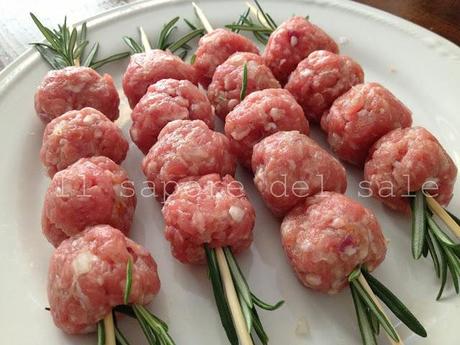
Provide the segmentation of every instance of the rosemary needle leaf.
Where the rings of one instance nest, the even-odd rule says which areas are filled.
[[[204,247],[209,271],[209,274],[213,290],[215,300],[216,304],[221,320],[223,326],[229,340],[232,345],[238,345],[239,343],[235,328],[230,312],[228,304],[224,292],[220,276],[220,272],[218,266],[215,251],[211,249],[205,243]]]
[[[460,269],[460,265],[457,258],[455,256],[448,247],[445,250],[445,255],[446,253],[448,267],[452,277],[452,279],[456,293],[459,294],[460,288],[459,290]]]
[[[116,341],[118,345],[130,345],[128,341],[117,326],[115,326],[115,333]]]
[[[46,62],[54,69],[59,69],[62,67],[61,66],[55,59],[55,55],[51,53],[52,52],[45,48],[44,48],[42,44],[33,44],[35,48]]]
[[[253,308],[252,311],[253,328],[257,335],[260,341],[263,345],[267,345],[269,340],[268,336],[265,331],[262,325],[261,321],[257,312],[255,308]]]
[[[362,272],[361,265],[359,265],[349,274],[348,279],[348,281],[351,282],[355,280],[360,276]]]
[[[427,231],[426,239],[428,250],[432,259],[437,277],[439,278],[440,276],[440,260],[438,255],[439,249],[440,251],[439,246],[436,239],[433,239],[432,236],[431,231]]]
[[[427,337],[427,333],[423,326],[417,319],[401,301],[386,287],[374,277],[367,272],[365,270],[363,273],[370,286],[372,290],[381,301],[393,312],[396,317],[415,333],[423,337]]]
[[[441,262],[440,273],[441,271],[440,276],[441,284],[440,289],[436,298],[436,300],[440,300],[440,298],[441,298],[446,284],[447,278],[447,260],[445,255],[443,251],[440,252],[441,259],[440,264]]]
[[[269,14],[265,12],[260,4],[257,0],[254,0],[255,3],[260,13],[261,13],[265,20],[270,26],[274,31],[277,27],[277,25]]]
[[[113,308],[114,311],[128,316],[132,318],[134,318],[136,317],[132,307],[128,305],[119,305]]]
[[[102,320],[98,322],[97,327],[97,344],[100,345],[105,345],[105,331],[104,324],[103,320]]]
[[[247,63],[246,62],[243,66],[242,84],[240,94],[240,101],[244,100],[244,99],[246,96],[247,91],[248,75]]]
[[[260,299],[255,295],[251,293],[252,300],[254,304],[263,309],[269,311],[273,311],[279,308],[284,304],[284,300],[278,301],[276,304],[272,305],[265,302]]]
[[[426,231],[426,219],[425,215],[426,205],[426,200],[424,195],[422,191],[418,191],[413,199],[412,204],[412,254],[414,259],[419,259],[422,254],[425,241]]]
[[[61,49],[58,42],[58,38],[55,33],[54,33],[43,25],[33,13],[29,13],[32,18],[32,19],[47,41],[57,50]]]
[[[366,314],[366,309],[361,299],[359,294],[353,284],[350,284],[350,287],[355,309],[359,327],[363,345],[377,345],[377,344],[373,328]]]
[[[232,30],[247,31],[252,31],[260,33],[271,33],[272,31],[271,29],[261,26],[252,25],[238,24],[227,24],[229,25],[225,25],[225,27]]]
[[[142,314],[136,309],[138,308],[133,307],[133,311],[135,314],[137,320],[149,344],[150,345],[156,345],[158,344],[157,340],[155,336],[149,327],[149,326],[142,316]]]
[[[99,45],[96,41],[96,43],[94,43],[90,50],[90,51],[87,56],[83,61],[81,64],[82,66],[89,67],[94,59],[99,47]]]
[[[124,292],[124,304],[129,304],[129,299],[131,291],[132,281],[132,261],[131,256],[128,260],[126,270],[126,280]]]
[[[174,53],[175,52],[179,49],[182,48],[190,41],[194,38],[198,36],[200,36],[204,33],[204,29],[196,29],[179,38],[176,42],[175,42],[169,46],[169,50]]]
[[[130,37],[125,36],[124,35],[123,40],[126,44],[131,49],[133,53],[140,53],[144,52],[144,48],[132,38]]]
[[[122,52],[124,53],[115,54],[107,58],[91,63],[90,67],[94,69],[97,69],[108,63],[123,59],[129,56],[131,54],[128,52]]]
[[[447,209],[446,211],[457,224],[460,225],[460,218],[459,218],[455,215],[449,211]]]
[[[456,247],[456,245],[445,232],[441,230],[441,229],[431,216],[427,218],[427,223],[430,229],[437,238],[441,243],[442,244],[448,247]]]
[[[235,285],[239,294],[250,309],[253,307],[252,298],[250,290],[246,280],[240,269],[238,264],[232,253],[231,249],[227,247],[224,247],[223,250]]]
[[[74,55],[74,51],[77,40],[77,30],[74,28],[72,31],[72,32],[69,39],[68,49],[68,53],[70,61],[73,63],[75,59]]]
[[[185,18],[183,19],[186,24],[191,28],[189,29],[196,30],[197,28],[197,26],[196,26],[189,21],[189,20]]]
[[[167,44],[168,39],[174,29],[174,26],[180,18],[180,17],[177,16],[164,25],[159,37],[157,45],[157,48],[162,50],[166,49],[165,44]]]
[[[377,318],[382,326],[390,337],[395,341],[399,341],[399,338],[393,326],[387,318],[375,303],[359,281],[356,280],[351,282],[351,283],[358,293],[362,301],[370,310]]]

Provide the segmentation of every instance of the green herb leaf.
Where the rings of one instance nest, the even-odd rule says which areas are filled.
[[[105,345],[105,332],[104,321],[102,320],[98,322],[97,327],[97,344],[100,345]]]
[[[175,25],[180,18],[181,17],[176,17],[174,18],[164,25],[159,37],[157,45],[157,48],[162,50],[166,49],[166,45],[170,36],[174,30],[175,29]]]
[[[130,37],[125,36],[124,35],[123,40],[128,46],[132,51],[134,53],[142,53],[144,52],[144,48],[132,38]]]
[[[197,29],[197,26],[196,26],[189,21],[189,20],[185,18],[183,19],[185,23],[189,26],[190,29],[195,30]]]
[[[393,312],[396,317],[415,333],[423,337],[427,337],[427,333],[423,326],[404,304],[387,288],[380,282],[374,277],[364,270],[363,273],[372,290],[379,299]]]
[[[196,29],[179,38],[176,42],[175,42],[170,45],[168,49],[172,52],[174,53],[175,52],[179,49],[183,48],[187,49],[186,44],[192,40],[194,38],[203,35],[204,31],[204,29]]]
[[[246,98],[247,89],[247,85],[248,79],[247,81],[248,75],[247,64],[246,62],[243,66],[242,84],[240,94],[240,101],[244,100],[245,96]]]
[[[366,308],[363,302],[360,297],[359,293],[353,284],[350,284],[350,288],[353,300],[357,318],[363,345],[377,345],[375,335],[370,321],[367,315]]]
[[[460,219],[455,215],[446,209],[445,209],[446,211],[455,222],[459,225],[460,225]]]
[[[272,31],[271,29],[256,25],[235,24],[227,24],[229,25],[225,25],[225,27],[234,31],[238,30],[239,31],[245,31],[263,33],[271,33]]]
[[[94,69],[97,69],[111,62],[117,61],[125,58],[129,56],[130,54],[129,52],[125,52],[123,53],[115,54],[104,59],[96,61],[91,63],[90,67]]]
[[[361,275],[362,271],[361,265],[359,265],[349,274],[348,279],[348,281],[351,282],[357,279]]]
[[[151,329],[150,329],[149,325],[143,317],[139,310],[138,309],[133,307],[133,311],[140,326],[149,344],[150,345],[158,345],[157,339],[155,335]]]
[[[272,305],[265,302],[260,299],[255,295],[251,293],[253,303],[259,307],[263,309],[268,311],[272,311],[276,310],[282,306],[285,302],[284,300],[279,301],[276,303]]]
[[[249,309],[252,309],[253,305],[251,293],[248,284],[237,263],[230,248],[226,247],[223,249],[234,283],[238,293],[243,299],[246,304],[248,305]]]
[[[387,318],[379,308],[374,302],[371,297],[365,289],[358,280],[355,280],[350,283],[355,288],[359,295],[362,301],[370,310],[377,318],[379,322],[385,330],[390,337],[395,341],[400,341],[396,331],[393,326]]]
[[[257,312],[255,308],[253,308],[252,311],[252,320],[253,328],[257,335],[260,341],[263,345],[267,345],[269,340],[269,338],[262,325],[261,321]]]
[[[440,275],[440,260],[438,254],[439,250],[440,250],[437,243],[437,240],[432,238],[432,236],[431,231],[427,231],[426,240],[428,249],[433,262],[436,274],[439,279]]]
[[[131,291],[132,281],[132,260],[130,256],[128,259],[126,270],[126,280],[124,292],[124,304],[129,304],[129,299]]]
[[[254,0],[255,3],[259,11],[259,12],[263,17],[272,30],[274,30],[277,28],[277,24],[274,21],[270,15],[265,12],[260,4],[257,0]]]
[[[420,258],[422,254],[423,248],[425,242],[426,230],[426,216],[425,218],[426,202],[425,197],[422,191],[418,191],[413,199],[412,204],[412,254],[415,260]]]
[[[441,258],[440,263],[441,263],[440,272],[441,272],[440,276],[441,284],[440,289],[436,298],[436,300],[439,300],[442,296],[446,284],[447,278],[447,271],[448,267],[447,263],[447,259],[444,253],[445,252],[441,250],[440,254]]]
[[[220,316],[221,322],[229,340],[232,345],[238,345],[239,343],[238,338],[225,295],[222,284],[220,276],[220,271],[218,267],[216,255],[214,249],[209,249],[206,243],[204,247],[206,255],[210,278],[213,290],[215,300],[218,311]]]

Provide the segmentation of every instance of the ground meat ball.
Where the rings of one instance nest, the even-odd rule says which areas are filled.
[[[113,226],[128,234],[131,226],[136,204],[136,199],[133,182],[129,180],[127,173],[119,166],[106,157],[93,157],[79,160],[68,168],[57,173],[52,180],[45,197],[42,215],[42,231],[47,238],[54,246],[58,246],[64,239],[77,234],[89,225],[108,224]]]
[[[302,110],[293,97],[288,91],[281,89],[266,89],[264,90],[255,92],[246,97],[236,108],[227,115],[225,122],[225,132],[231,143],[232,150],[242,164],[248,168],[251,168],[251,159],[254,145],[264,138],[278,131],[283,131],[296,130],[304,134],[309,134],[309,125]]]
[[[179,57],[168,51],[156,49],[144,53],[140,53],[132,55],[128,66],[123,76],[123,90],[128,99],[131,108],[134,108],[135,106],[146,92],[149,86],[162,79],[170,78],[180,80],[188,80],[196,84],[196,76],[194,68],[180,59]]]
[[[35,94],[35,110],[42,121],[46,123],[70,110],[78,110],[87,107],[95,108],[105,114],[109,119],[113,121],[117,119],[119,115],[119,96],[111,76],[107,74],[101,76],[93,69],[86,67],[78,67],[73,66],[58,70],[53,70],[48,72],[42,81]]]
[[[167,124],[160,133],[157,141],[152,147],[142,162],[142,169],[158,200],[163,201],[174,189],[176,182],[186,177],[197,176],[213,173],[217,173],[223,176],[227,174],[234,175],[236,167],[236,159],[230,151],[230,142],[223,134],[210,130],[202,120],[176,120]]]
[[[338,161],[307,136],[296,131],[280,131],[266,138],[254,146],[252,160],[252,167],[255,175],[254,180],[255,184],[266,204],[276,216],[282,216],[302,200],[321,191],[333,191],[343,193],[347,185],[345,168]]]
[[[324,50],[312,52],[306,59],[301,62],[290,76],[285,88],[292,93],[292,94],[303,108],[306,116],[310,121],[319,122],[324,112],[329,109],[335,99],[350,89],[351,87],[364,81],[364,73],[360,65],[347,56],[343,56]]]
[[[386,241],[374,214],[357,202],[341,194],[329,192],[324,192],[308,198],[292,210],[284,219],[281,226],[281,232],[282,244],[291,264],[299,279],[305,286],[317,291],[332,294],[337,293],[348,285],[348,275],[359,265],[364,264],[369,271],[373,270],[384,260],[386,253]]]
[[[412,121],[411,111],[388,90],[376,83],[368,83],[355,86],[336,100],[328,112],[322,117],[321,125],[328,135],[328,141],[335,153],[342,159],[358,166],[363,166],[370,147],[381,137],[395,128],[411,127]]]
[[[293,70],[297,67],[298,63],[316,50],[327,50],[338,54],[339,48],[332,38],[327,35],[324,31],[305,18],[298,16],[294,16],[280,25],[270,36],[263,55],[266,65],[270,68],[277,79],[284,84]]]
[[[423,127],[412,127],[414,128],[396,129],[389,133],[376,142],[370,151],[369,159],[366,163],[364,169],[364,179],[369,184],[364,187],[369,187],[373,196],[381,200],[389,207],[406,213],[410,210],[408,198],[403,196],[422,189],[434,196],[440,204],[446,205],[452,197],[454,184],[456,179],[457,171],[455,164],[434,136]]]
[[[249,247],[252,241],[252,231],[255,221],[255,210],[247,198],[242,184],[229,175],[222,177],[217,174],[210,174],[199,178],[181,181],[165,203],[162,210],[166,225],[165,236],[170,243],[173,255],[180,261],[184,263],[201,264],[205,262],[204,244],[208,244],[212,248],[230,246],[235,255]]]
[[[202,37],[199,41],[198,47],[195,56],[195,60],[193,64],[199,78],[199,82],[206,87],[209,85],[216,69],[220,65],[235,52],[249,52],[258,54],[258,48],[247,38],[241,35],[225,29],[216,29]]]
[[[188,119],[199,119],[205,122],[209,128],[214,129],[214,116],[213,109],[206,95],[188,80],[163,79],[150,86],[146,93],[135,107],[131,115],[133,123],[130,130],[130,134],[132,139],[143,153],[147,154],[152,145],[156,142],[158,135],[161,130],[168,122],[179,119],[183,120]]]
[[[66,168],[81,158],[96,156],[105,156],[110,158],[118,164],[125,159],[129,146],[119,127],[112,122],[100,112],[92,108],[83,108],[82,110],[70,111],[59,117],[51,121],[45,128],[40,155],[41,160],[51,178],[57,172]]]
[[[123,304],[126,279],[126,269],[129,258],[132,262],[132,281],[129,304],[149,304],[160,289],[160,282],[155,261],[146,249],[124,236],[122,232],[108,225],[97,225],[85,229],[85,231],[76,236],[66,240],[56,249],[50,261],[48,276],[48,297],[50,305],[50,312],[57,327],[70,334],[88,333],[95,330],[97,322],[103,319],[115,306]]]
[[[275,78],[268,67],[264,65],[263,59],[259,55],[252,53],[235,53],[227,59],[224,63],[217,67],[211,82],[208,88],[208,95],[209,99],[214,106],[218,116],[224,119],[229,112],[240,102],[240,95],[242,87],[244,66],[246,63],[247,69],[246,95],[258,90],[281,87],[279,83]]]

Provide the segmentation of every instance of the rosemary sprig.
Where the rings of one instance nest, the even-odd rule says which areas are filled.
[[[180,37],[175,41],[172,40],[173,33],[177,28],[177,23],[181,17],[175,17],[165,24],[160,32],[157,44],[156,45],[156,49],[167,50],[177,54],[183,61],[192,47],[187,44],[195,38],[204,34],[204,29],[195,27],[192,23],[185,19],[184,20],[191,30],[184,35]],[[134,54],[146,52],[146,48],[142,43],[137,41],[131,37],[125,36],[122,39]]]
[[[100,345],[105,345],[105,332],[104,321],[102,320],[98,322],[97,327],[97,344]]]
[[[252,293],[246,280],[230,248],[226,247],[223,249],[228,266],[237,292],[238,298],[248,330],[255,333],[263,345],[268,344],[269,339],[267,334],[263,327],[257,311],[256,306],[269,311],[275,310],[282,306],[285,301],[280,301],[273,306],[261,300]],[[238,344],[238,338],[233,333],[235,329],[229,309],[228,303],[222,285],[220,271],[215,256],[214,250],[205,245],[205,249],[209,270],[209,274],[213,287],[213,291],[224,328],[231,344]]]
[[[129,302],[129,297],[131,292],[132,280],[132,261],[130,257],[128,260],[126,271],[126,280],[124,294],[124,304],[128,304]]]
[[[436,300],[440,299],[444,291],[449,272],[457,295],[460,291],[460,244],[456,244],[441,228],[436,221],[433,214],[427,205],[426,196],[423,191],[417,191],[411,201],[412,217],[412,247],[419,253],[425,256],[429,254],[433,262],[436,275],[441,280],[441,285]],[[419,259],[421,255],[414,256],[415,259]],[[454,221],[456,217],[451,214],[450,215]]]
[[[240,101],[241,101],[246,97],[247,89],[247,85],[248,79],[247,81],[248,75],[247,64],[246,62],[243,66],[242,80],[242,84],[240,94]]]
[[[409,310],[393,293],[374,277],[367,272],[363,267],[359,266],[351,273],[348,278],[353,299],[361,335],[362,341],[364,345],[375,345],[377,344],[375,335],[379,334],[380,325],[390,338],[397,342],[399,341],[399,337],[395,329],[387,317],[369,294],[370,291],[388,307],[398,319],[416,334],[423,337],[427,336],[426,330],[416,318]],[[371,289],[367,291],[362,282],[366,285]]]
[[[224,26],[235,32],[246,31],[251,32],[258,41],[263,44],[266,44],[270,35],[278,26],[271,16],[265,11],[257,0],[254,0],[256,7],[251,6],[251,8],[247,10],[239,17],[238,21],[231,24]],[[253,16],[256,20],[252,19],[250,16],[251,9],[254,13],[253,12]]]
[[[67,18],[64,19],[63,25],[58,25],[58,29],[50,29],[42,24],[38,18],[32,13],[29,14],[37,27],[43,35],[46,41],[45,43],[31,43],[49,65],[54,69],[61,69],[70,66],[76,66],[80,65],[96,69],[108,63],[122,59],[130,55],[128,52],[119,53],[100,60],[96,60],[97,51],[99,47],[99,43],[94,43],[88,55],[84,56],[85,49],[89,43],[87,39],[87,27],[86,22],[83,23],[79,32],[75,27],[71,30],[67,24]]]

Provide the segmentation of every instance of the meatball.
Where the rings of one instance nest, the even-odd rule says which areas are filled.
[[[457,169],[453,161],[433,135],[422,127],[412,127],[414,128],[395,129],[384,136],[374,144],[370,151],[369,158],[364,167],[364,179],[373,196],[381,200],[388,206],[399,211],[410,212],[408,193],[423,190],[432,195],[442,205],[448,204],[452,196],[457,173]]]
[[[35,94],[35,109],[37,114],[44,123],[47,123],[66,112],[73,110],[78,110],[87,107],[91,107],[98,110],[106,115],[109,119],[113,121],[117,119],[119,115],[119,96],[111,76],[107,74],[101,76],[93,69],[86,67],[81,67],[71,66],[60,70],[53,70],[48,72],[42,81]]]
[[[171,246],[172,253],[180,262],[194,264],[201,264],[205,262],[205,253],[203,245],[207,244],[212,248],[229,246],[234,253],[238,253],[249,247],[252,241],[252,232],[255,221],[255,210],[247,198],[242,184],[235,180],[229,175],[222,177],[217,174],[210,174],[197,178],[180,181],[175,190],[166,201],[162,210],[166,224],[165,235]]]
[[[64,240],[83,231],[87,226],[101,224],[108,224],[121,230],[125,234],[129,233],[136,205],[136,197],[133,182],[129,180],[127,173],[119,166],[106,157],[94,157],[81,159],[66,169],[59,172],[54,176],[46,193],[42,215],[42,231],[50,243],[57,247]]]
[[[213,31],[203,36],[199,41],[197,50],[195,54],[195,60],[193,64],[200,82],[205,88],[209,85],[216,69],[220,65],[235,52],[249,52],[258,54],[258,48],[247,38],[239,34],[220,28]]]
[[[224,119],[229,112],[240,102],[240,95],[242,87],[244,66],[246,63],[247,71],[246,95],[258,90],[270,88],[281,88],[280,84],[275,78],[269,68],[265,66],[262,57],[253,53],[239,53],[232,54],[224,63],[217,67],[211,82],[208,88],[208,95],[209,99],[214,106],[218,116]]]
[[[232,150],[242,164],[247,168],[251,168],[251,159],[254,145],[264,138],[278,131],[283,131],[296,130],[304,134],[309,134],[309,125],[300,106],[288,91],[281,89],[266,89],[261,91],[257,91],[249,95],[227,115],[225,122],[225,133],[230,140]]]
[[[335,100],[331,108],[321,119],[321,125],[328,135],[328,141],[334,151],[340,158],[357,166],[363,166],[370,147],[381,137],[392,130],[398,128],[410,127],[412,123],[411,111],[388,90],[379,84],[375,83],[358,84]]]
[[[81,158],[96,156],[106,156],[119,164],[125,159],[129,146],[119,127],[98,111],[92,108],[84,108],[80,110],[70,111],[53,120],[46,126],[43,137],[42,146],[40,152],[40,158],[50,177],[54,176],[55,173],[66,168]]]
[[[208,127],[214,129],[214,114],[213,109],[206,95],[193,84],[187,80],[163,79],[150,86],[145,94],[135,107],[131,115],[132,119],[132,125],[130,131],[131,138],[143,153],[147,154],[152,145],[156,142],[158,135],[162,128],[169,122],[178,119],[182,120],[189,119],[199,119],[205,122]]]
[[[319,50],[326,50],[338,54],[339,48],[332,38],[327,35],[324,31],[305,18],[298,16],[294,16],[283,23],[271,34],[263,54],[266,65],[270,68],[275,76],[282,84],[286,83],[290,74],[297,66],[300,62],[314,51]]]
[[[343,56],[324,50],[312,52],[306,59],[302,60],[290,76],[285,88],[292,93],[292,94],[303,108],[305,114],[310,121],[319,122],[324,112],[329,109],[336,98],[348,91],[351,87],[364,81],[364,73],[360,65],[347,56]]]
[[[50,312],[57,327],[70,334],[87,333],[96,330],[96,324],[112,311],[113,307],[124,304],[124,292],[126,281],[126,268],[129,259],[132,263],[132,283],[129,298],[129,304],[149,304],[160,289],[160,282],[155,261],[146,249],[124,236],[122,232],[108,225],[95,225],[87,228],[81,233],[62,242],[52,255],[50,262],[48,276],[48,297],[50,305]]]
[[[176,120],[169,123],[163,128],[158,137],[158,141],[154,144],[142,162],[142,169],[158,200],[163,201],[174,189],[177,181],[186,177],[199,176],[212,173],[216,173],[223,176],[227,174],[234,175],[236,168],[236,160],[230,149],[230,143],[227,137],[221,133],[215,132],[208,128],[202,120]]]
[[[148,87],[160,80],[170,78],[180,80],[188,80],[196,84],[196,76],[194,68],[180,59],[179,57],[168,51],[154,49],[146,52],[132,55],[128,66],[124,74],[122,83],[124,92],[132,109],[147,91]]]
[[[345,168],[338,161],[307,136],[296,131],[280,131],[264,139],[253,147],[252,168],[255,175],[254,180],[256,186],[266,204],[276,216],[282,216],[302,200],[321,191],[345,192],[347,184]]]
[[[341,194],[330,192],[324,192],[308,198],[287,214],[281,225],[281,235],[283,247],[298,278],[305,286],[317,291],[332,294],[337,293],[348,285],[348,275],[359,265],[365,265],[368,270],[372,271],[384,260],[386,253],[386,242],[374,213],[357,202]]]

